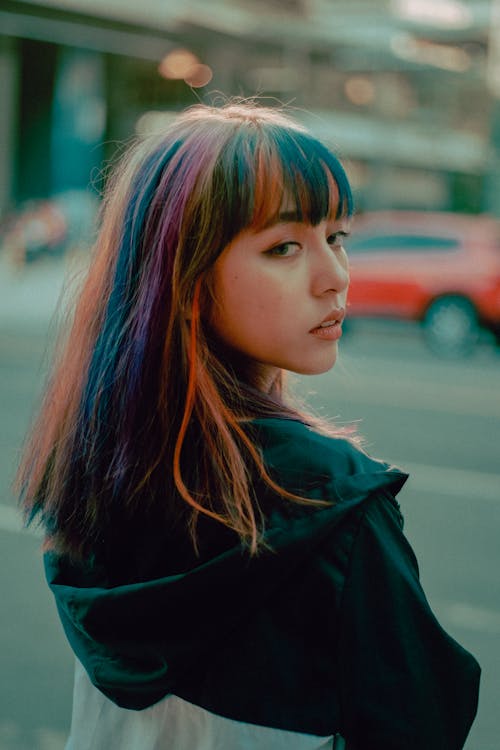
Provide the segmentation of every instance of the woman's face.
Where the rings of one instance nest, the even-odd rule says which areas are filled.
[[[349,277],[347,257],[342,243],[349,230],[349,219],[325,220],[315,226],[297,221],[293,214],[283,213],[276,223],[258,231],[249,229],[243,231],[225,248],[214,265],[213,286],[215,301],[211,319],[212,327],[225,344],[257,363],[261,372],[271,382],[278,368],[304,374],[317,374],[329,370],[335,363],[345,310]]]

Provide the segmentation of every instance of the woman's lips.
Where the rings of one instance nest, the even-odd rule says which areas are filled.
[[[342,324],[345,314],[345,309],[342,307],[332,309],[319,325],[310,330],[310,333],[316,337],[328,341],[336,341],[342,336]]]
[[[315,328],[311,329],[310,333],[316,337],[328,341],[336,341],[341,337],[342,333],[342,327],[340,321],[336,320],[331,322],[332,323],[323,324]]]

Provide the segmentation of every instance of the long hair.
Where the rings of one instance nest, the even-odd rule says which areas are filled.
[[[301,499],[277,486],[267,472],[245,425],[258,415],[290,415],[278,376],[271,393],[263,394],[247,369],[213,339],[207,320],[212,299],[211,270],[222,250],[246,227],[260,227],[278,214],[285,198],[294,203],[299,216],[314,225],[333,214],[337,217],[353,213],[350,186],[340,162],[325,146],[279,111],[249,104],[235,103],[218,108],[199,105],[183,113],[162,134],[140,140],[122,157],[107,185],[98,240],[65,344],[54,366],[39,414],[26,447],[17,479],[26,518],[43,522],[49,545],[78,557],[88,552],[116,517],[134,518],[152,512],[170,520],[185,515],[196,546],[196,522],[201,513],[230,527],[254,553],[259,547],[263,521],[252,493],[251,473],[256,469],[265,482],[282,495],[300,503]]]

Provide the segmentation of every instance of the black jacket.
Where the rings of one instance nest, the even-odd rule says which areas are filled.
[[[262,483],[257,483],[257,497],[267,519],[266,539],[270,548],[251,560],[224,528],[207,521],[205,539],[198,558],[185,541],[158,528],[138,528],[127,539],[125,552],[119,542],[105,563],[96,561],[86,567],[73,565],[53,553],[46,554],[46,572],[68,639],[95,686],[120,706],[142,710],[171,692],[218,715],[250,723],[318,735],[343,734],[351,750],[460,750],[476,713],[480,670],[474,658],[440,628],[420,586],[416,558],[402,531],[402,517],[394,497],[407,478],[405,474],[369,457],[345,439],[326,437],[297,421],[263,418],[252,425],[269,471],[283,487],[309,497],[331,500],[331,507],[302,506],[277,497]]]

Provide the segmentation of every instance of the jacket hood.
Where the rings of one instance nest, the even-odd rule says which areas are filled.
[[[53,552],[46,553],[44,561],[47,579],[55,598],[64,629],[72,647],[96,687],[121,707],[143,709],[175,690],[176,684],[192,667],[209,658],[212,651],[271,597],[328,536],[335,545],[335,534],[345,518],[374,492],[383,491],[392,499],[406,481],[407,475],[396,468],[371,458],[344,439],[327,437],[298,422],[278,419],[264,419],[253,422],[266,466],[281,486],[307,497],[332,501],[329,507],[299,505],[274,497],[263,484],[257,487],[257,494],[268,520],[265,536],[266,549],[253,558],[237,543],[200,560],[194,556],[190,568],[145,580],[110,585],[97,569],[85,570]]]

